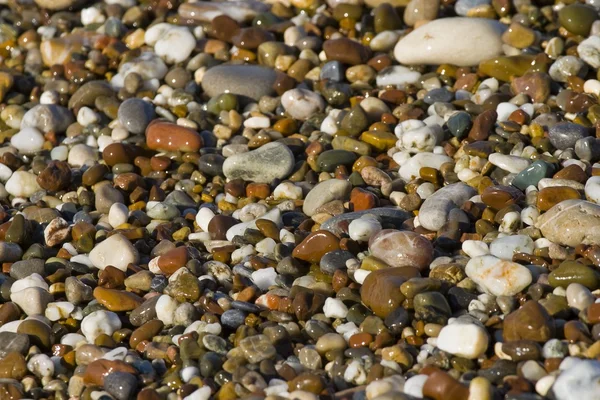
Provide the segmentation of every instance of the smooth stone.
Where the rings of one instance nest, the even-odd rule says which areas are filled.
[[[118,400],[126,400],[130,399],[137,389],[138,384],[138,380],[135,375],[125,372],[117,371],[110,373],[104,377],[104,389]]]
[[[320,228],[331,232],[340,237],[344,234],[348,234],[348,227],[350,222],[370,215],[380,218],[383,228],[402,229],[402,224],[408,219],[412,218],[412,214],[406,212],[396,208],[386,207],[381,207],[368,210],[341,214],[330,218],[321,224]]]
[[[494,153],[489,155],[488,159],[490,163],[508,172],[517,174],[524,170],[529,166],[530,162],[526,159],[518,156],[506,155],[498,153]]]
[[[153,150],[190,152],[196,152],[203,146],[203,140],[199,133],[189,128],[168,122],[159,121],[149,124],[146,130],[146,142],[149,148]]]
[[[451,354],[469,359],[476,359],[483,355],[487,349],[489,341],[489,337],[485,328],[473,323],[467,323],[455,322],[442,328],[437,338],[437,347],[442,350]]]
[[[26,171],[15,171],[8,180],[5,184],[5,188],[8,193],[13,196],[18,197],[22,197],[27,198],[29,197],[41,189],[37,181],[36,175]]]
[[[562,122],[550,127],[548,134],[550,141],[555,148],[562,150],[569,148],[574,148],[577,141],[591,135],[590,134],[589,129],[581,125],[569,122]]]
[[[400,167],[399,172],[400,177],[406,181],[409,181],[416,177],[420,177],[420,172],[421,168],[426,167],[435,168],[433,169],[439,170],[442,164],[449,162],[453,162],[453,159],[445,155],[425,152],[423,153],[418,153],[413,156]]]
[[[85,106],[93,106],[98,97],[113,97],[115,93],[110,85],[104,81],[89,81],[80,86],[70,98],[68,104],[68,109],[79,109]]]
[[[539,217],[536,222],[536,227],[540,229],[545,238],[557,244],[566,246],[575,247],[580,244],[589,245],[600,244],[600,205],[583,200],[572,199],[564,201],[556,205]]]
[[[306,89],[298,88],[291,89],[282,94],[281,99],[281,104],[286,111],[292,118],[300,120],[306,120],[315,114],[322,112],[325,108],[326,104],[323,98],[317,93]]]
[[[15,333],[11,332],[0,332],[0,358],[5,358],[8,353],[14,352],[19,353],[25,355],[30,346],[30,341],[28,336],[24,334]]]
[[[346,262],[350,260],[355,259],[354,255],[350,252],[345,250],[336,250],[327,253],[322,257],[319,263],[320,269],[322,272],[327,274],[332,275],[338,270],[347,270]]]
[[[497,21],[483,18],[472,18],[452,17],[438,19],[421,26],[402,38],[400,40],[394,49],[394,57],[402,64],[412,65],[419,64],[450,64],[460,66],[474,66],[483,61],[502,54],[502,34],[506,27]],[[479,49],[477,52],[472,49]]]
[[[463,183],[455,183],[442,188],[426,199],[423,203],[419,211],[419,221],[424,228],[434,231],[438,231],[447,221],[449,213],[454,209],[459,208],[469,199],[477,194],[476,190],[469,186]]]
[[[273,69],[260,66],[250,65],[243,64],[243,65],[226,64],[213,67],[207,70],[202,79],[202,87],[206,94],[211,97],[217,96],[223,93],[230,93],[248,98],[257,101],[264,96],[269,96],[275,93],[274,86],[277,75]],[[252,84],[247,83],[252,82]]]
[[[96,268],[102,270],[109,265],[126,272],[128,264],[137,264],[139,258],[139,254],[137,250],[126,237],[121,234],[116,234],[109,237],[100,243],[96,245],[89,255],[89,259]]]
[[[250,22],[260,13],[265,13],[269,11],[269,6],[259,1],[251,0],[243,1],[228,1],[224,3],[218,3],[206,1],[200,1],[192,3],[184,3],[178,9],[179,15],[185,18],[189,18],[205,22],[210,22],[215,18],[222,15],[228,16],[238,22]]]
[[[149,51],[145,51],[132,60],[124,63],[120,65],[118,73],[111,79],[110,83],[113,88],[122,88],[124,85],[124,80],[127,75],[134,72],[140,75],[143,80],[162,79],[169,70],[163,60],[156,53]]]
[[[313,263],[319,263],[321,259],[326,253],[340,249],[339,244],[339,238],[328,231],[316,231],[311,233],[293,250],[292,255],[295,258]]]
[[[411,278],[419,276],[419,270],[413,267],[397,267],[395,268],[387,268],[374,271],[368,274],[360,290],[362,302],[374,312],[378,317],[385,318],[400,306],[406,297],[400,292],[400,286],[406,281]]]
[[[513,296],[526,288],[532,281],[532,276],[530,271],[525,267],[514,262],[500,259],[490,255],[486,255],[473,258],[468,262],[465,268],[466,275],[470,278],[485,292],[498,296]]]
[[[534,242],[529,236],[523,235],[513,235],[495,239],[490,245],[490,251],[491,255],[504,260],[512,260],[514,252],[520,253],[533,254],[534,248]]]
[[[10,276],[16,279],[22,279],[30,276],[33,274],[38,274],[41,276],[45,276],[45,261],[41,259],[32,259],[26,260],[18,261],[11,265],[10,272]]]
[[[125,311],[131,311],[140,306],[143,302],[142,298],[130,292],[113,289],[109,289],[101,287],[95,287],[93,294],[95,299],[107,309],[110,311],[118,312]]]
[[[89,343],[94,343],[95,339],[101,334],[112,335],[116,330],[121,329],[122,325],[121,321],[117,314],[113,312],[103,310],[99,310],[91,313],[84,318],[81,323],[81,331],[85,336]]]
[[[255,150],[231,156],[225,159],[223,166],[223,172],[226,177],[231,180],[236,179],[241,179],[258,183],[269,183],[277,179],[282,179],[288,176],[292,172],[294,165],[294,156],[291,150],[284,144],[277,142],[272,142],[264,145]]]
[[[155,112],[153,107],[150,103],[141,99],[133,98],[125,100],[119,107],[118,112],[118,119],[125,129],[134,134],[140,134],[144,133],[148,125],[155,117]]]
[[[376,85],[379,87],[384,87],[390,85],[402,88],[408,85],[417,83],[421,77],[421,73],[400,65],[386,67],[378,73],[376,79]]]
[[[555,171],[555,167],[551,164],[545,161],[541,160],[536,160],[526,168],[520,172],[516,176],[511,183],[511,184],[519,189],[524,191],[528,186],[537,186],[539,181],[542,179],[550,177]]]
[[[600,285],[600,275],[593,269],[580,263],[573,261],[564,261],[555,269],[549,274],[548,279],[549,284],[554,287],[561,287],[566,288],[572,284],[580,284],[591,290],[597,289]]]
[[[600,391],[600,362],[596,360],[588,360],[572,359],[565,359],[561,364],[560,372],[553,384],[551,390],[553,397],[557,400],[571,400],[590,399],[595,398]],[[570,367],[563,366],[568,363]]]
[[[318,208],[325,204],[335,200],[344,200],[348,199],[353,185],[348,181],[337,179],[329,179],[318,184],[309,191],[305,198],[302,210],[307,216],[313,216]]]
[[[74,121],[72,112],[66,108],[55,104],[42,104],[32,108],[24,114],[21,123],[21,129],[28,128],[34,128],[45,133],[52,131],[57,133],[61,133],[66,131],[69,125],[71,125]]]
[[[276,356],[277,351],[266,335],[260,334],[259,335],[249,336],[239,341],[239,347],[246,360],[252,364],[256,364],[262,361]]]
[[[152,24],[146,31],[144,37],[147,45],[154,46],[154,52],[168,63],[175,64],[184,62],[192,53],[196,46],[196,39],[187,27],[164,23]]]
[[[43,135],[37,129],[33,128],[25,128],[20,130],[17,134],[12,137],[10,141],[11,145],[15,147],[20,153],[25,154],[30,154],[35,153],[41,150],[43,146],[45,140]]]
[[[375,256],[393,267],[411,266],[421,270],[426,270],[433,259],[433,246],[429,240],[422,236],[416,233],[408,231],[399,231],[384,229],[370,238],[369,243],[369,251]]]
[[[553,319],[541,304],[533,300],[529,300],[522,306],[505,317],[503,325],[503,337],[505,341],[524,340],[531,340],[537,342],[543,343],[554,337],[555,333],[555,323]]]
[[[48,304],[54,300],[52,295],[45,289],[38,287],[30,287],[11,294],[10,299],[22,309],[26,315],[30,316],[33,315],[43,315]]]
[[[558,13],[558,22],[567,30],[575,35],[588,36],[593,23],[598,19],[598,13],[596,8],[586,4],[572,3],[562,8]]]

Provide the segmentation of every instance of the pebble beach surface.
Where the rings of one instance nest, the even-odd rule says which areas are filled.
[[[600,0],[267,0],[195,1],[173,0],[0,0],[0,400],[233,400],[593,400],[600,395]]]

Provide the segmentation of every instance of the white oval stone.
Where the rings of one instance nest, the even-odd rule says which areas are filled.
[[[465,268],[466,275],[470,278],[485,292],[497,296],[512,296],[520,292],[528,286],[532,281],[532,277],[531,273],[526,267],[514,262],[500,259],[491,255],[486,255],[471,259],[467,264]]]
[[[443,18],[432,21],[421,26],[404,37],[399,41],[394,50],[394,56],[402,64],[412,65],[417,64],[430,64],[437,65],[446,63],[461,66],[474,66],[483,61],[502,54],[502,41],[501,36],[505,29],[504,25],[495,20],[480,18],[457,18]]]
[[[404,66],[397,65],[388,67],[379,72],[376,78],[376,83],[378,87],[384,87],[390,85],[398,87],[403,87],[409,84],[413,84],[419,81],[421,75],[418,71],[414,71]]]
[[[518,173],[522,171],[530,165],[530,161],[524,158],[516,156],[509,155],[505,155],[500,153],[494,153],[489,155],[488,159],[490,163],[506,171],[513,173]]]
[[[494,256],[506,260],[512,260],[513,254],[517,252],[521,253],[532,254],[535,246],[533,241],[528,235],[512,235],[495,239],[490,245],[490,253]]]
[[[488,346],[489,338],[486,330],[478,325],[470,323],[462,323],[456,322],[442,328],[437,338],[437,347],[444,351],[457,356],[471,359],[475,359],[483,355],[486,351]]]
[[[585,195],[588,200],[595,203],[600,203],[600,176],[591,176],[586,182],[584,192],[585,190]]]
[[[84,318],[81,323],[81,330],[89,343],[94,343],[95,340],[99,335],[104,334],[111,336],[114,332],[122,327],[121,321],[117,314],[111,311],[99,310],[91,313]]]
[[[29,197],[41,189],[37,182],[37,176],[27,171],[15,171],[8,180],[5,185],[6,191],[11,195],[17,197],[22,197],[26,198]]]
[[[184,61],[189,57],[196,45],[196,41],[193,35],[188,28],[173,25],[166,23],[160,23],[150,27],[145,34],[145,40],[147,44],[154,46],[155,53],[164,59],[169,63],[178,63]]]
[[[19,291],[11,293],[10,299],[22,309],[28,316],[35,315],[43,315],[47,305],[49,303],[53,300],[53,296],[45,290],[39,287],[30,287]]]
[[[293,118],[301,120],[305,120],[314,114],[323,111],[325,107],[325,101],[319,94],[306,89],[296,88],[286,91],[281,98],[281,104],[289,115]]]
[[[34,128],[26,127],[28,128],[24,128],[11,138],[11,145],[15,147],[21,153],[25,154],[29,154],[41,151],[45,140],[41,132]]]
[[[399,172],[400,177],[407,181],[420,176],[419,173],[420,169],[424,167],[430,167],[439,170],[442,164],[449,162],[453,162],[453,159],[445,155],[430,153],[418,153],[407,161],[400,167]]]
[[[131,243],[130,241],[120,234],[116,234],[109,237],[97,245],[89,254],[89,258],[95,267],[102,270],[109,265],[126,272],[129,263],[136,264],[139,260],[139,253]]]

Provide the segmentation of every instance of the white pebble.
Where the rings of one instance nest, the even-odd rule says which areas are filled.
[[[45,311],[45,316],[51,321],[57,321],[68,318],[71,313],[76,308],[73,304],[67,301],[63,301],[61,302],[57,302],[49,303]]]
[[[114,228],[127,222],[129,214],[128,208],[123,204],[118,202],[113,204],[110,208],[108,216],[108,220],[110,225]]]
[[[85,107],[81,107],[77,115],[77,122],[84,127],[88,127],[87,126],[98,122],[99,121],[99,117],[96,112],[91,109],[92,108],[87,107],[83,106]]]
[[[323,311],[326,317],[331,318],[338,318],[342,319],[347,317],[348,312],[348,308],[341,300],[336,298],[328,297],[325,302],[323,307]]]
[[[271,267],[267,268],[263,268],[255,271],[251,274],[251,278],[254,283],[259,289],[263,290],[267,290],[271,286],[276,285],[276,279],[278,275],[274,268]]]
[[[487,350],[489,338],[486,330],[480,326],[472,323],[460,323],[456,322],[442,328],[437,338],[437,346],[438,348],[451,354],[470,359],[475,359],[483,355]]]
[[[359,218],[352,221],[349,225],[348,230],[350,238],[353,240],[361,242],[366,242],[375,234],[382,230],[382,224],[374,218]]]
[[[472,258],[467,264],[465,268],[466,275],[470,278],[485,292],[497,296],[513,296],[521,291],[531,283],[532,279],[531,272],[525,267],[514,262],[500,259],[490,255]]]
[[[22,129],[15,135],[11,139],[11,145],[15,147],[21,153],[25,154],[29,154],[37,152],[42,150],[45,139],[41,132],[34,128],[27,127]]]
[[[84,318],[81,323],[81,330],[89,343],[94,343],[95,340],[99,335],[104,334],[110,336],[117,330],[121,329],[122,325],[120,319],[116,313],[109,311],[99,310],[91,313]]]
[[[274,198],[278,200],[279,199],[284,199],[299,200],[303,198],[302,187],[298,186],[291,182],[282,182],[274,189],[273,194]]]
[[[169,63],[179,63],[186,60],[191,54],[196,45],[196,39],[188,28],[173,25],[166,23],[160,23],[150,27],[145,34],[145,40],[148,45],[154,46],[155,53]]]
[[[48,377],[52,377],[55,371],[54,364],[50,357],[45,354],[35,354],[28,360],[27,365],[27,369],[39,378]]]

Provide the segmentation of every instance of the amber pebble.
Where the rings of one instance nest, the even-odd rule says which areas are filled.
[[[151,123],[146,130],[146,142],[149,148],[155,150],[189,152],[197,152],[202,146],[202,138],[197,132],[182,126],[167,122],[160,121]]]
[[[499,185],[487,187],[481,194],[481,198],[484,204],[495,210],[500,210],[510,205],[518,203],[524,196],[520,190],[511,186],[502,186]]]
[[[189,260],[189,256],[187,248],[185,246],[181,246],[176,248],[172,249],[161,255],[158,259],[158,267],[165,273],[169,275],[174,273],[180,268],[186,265],[187,261]]]
[[[113,372],[125,372],[137,375],[137,370],[132,366],[122,361],[116,360],[99,359],[88,364],[83,375],[83,379],[85,383],[94,385],[103,386],[105,376]]]
[[[571,164],[554,174],[553,177],[555,179],[564,179],[576,181],[585,184],[588,178],[586,172],[579,166],[575,164]]]
[[[408,279],[419,276],[419,269],[412,267],[396,267],[377,270],[370,273],[364,281],[360,291],[362,302],[374,312],[379,317],[384,318],[390,313],[401,305],[405,298],[400,290],[400,286]]]
[[[503,337],[505,341],[519,340],[523,339],[528,340],[532,340],[540,343],[545,342],[554,337],[555,333],[555,327],[553,319],[542,305],[536,301],[532,300],[526,302],[523,306],[506,316],[503,325]]]
[[[143,303],[143,299],[133,293],[114,289],[108,289],[101,287],[96,287],[93,292],[94,298],[107,309],[115,312],[126,311],[130,311],[138,307]]]
[[[434,400],[467,400],[469,396],[469,389],[460,383],[446,372],[438,370],[430,374],[423,387],[423,395]]]
[[[562,201],[572,199],[580,199],[581,197],[580,193],[576,190],[572,188],[564,186],[557,186],[555,187],[546,187],[539,191],[536,204],[537,208],[541,211],[546,211]]]
[[[319,230],[308,235],[292,252],[292,256],[301,260],[314,263],[318,263],[322,257],[324,255],[329,252],[340,249],[339,242],[339,238],[329,231]]]

